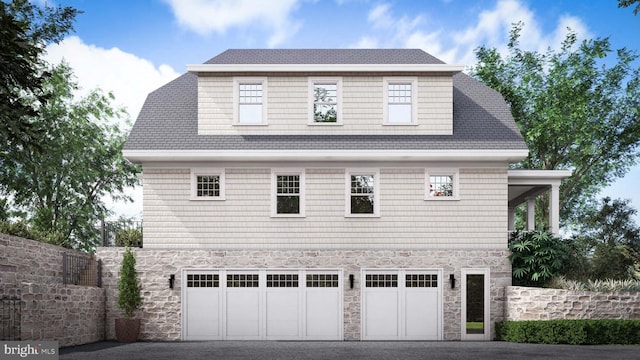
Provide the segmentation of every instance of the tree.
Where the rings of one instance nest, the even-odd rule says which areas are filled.
[[[3,125],[0,129],[0,164],[14,153],[21,151],[21,146],[26,143],[37,143],[44,129],[32,123],[28,120],[37,114],[31,103],[23,101],[25,93],[40,103],[46,101],[47,95],[42,88],[51,75],[44,67],[43,55],[47,44],[51,42],[59,42],[63,36],[72,30],[72,23],[78,11],[70,7],[39,7],[26,0],[15,0],[10,3],[0,1],[0,71],[0,121]]]
[[[575,235],[573,239],[579,251],[575,252],[566,276],[578,280],[585,280],[572,275],[581,273],[589,279],[626,279],[632,277],[636,266],[640,266],[640,227],[635,223],[633,218],[637,211],[629,205],[629,200],[613,199],[606,196],[581,214],[581,221],[574,230]]]
[[[110,102],[114,99],[110,93],[106,95],[97,90],[78,100],[73,99],[78,86],[72,80],[71,70],[64,63],[50,69],[51,77],[47,78],[43,87],[47,100],[42,104],[37,97],[26,98],[22,100],[37,109],[37,115],[29,117],[29,122],[45,130],[38,144],[25,143],[20,151],[4,161],[5,172],[0,173],[0,183],[4,184],[13,201],[14,206],[25,208],[29,221],[36,230],[62,233],[74,247],[86,250],[92,250],[98,240],[95,230],[95,222],[109,214],[101,198],[108,194],[117,199],[128,199],[123,193],[124,188],[137,185],[139,169],[123,157],[121,152],[126,136],[114,125],[109,124],[109,119],[120,118],[127,114],[122,110],[112,108]]]
[[[523,24],[519,23],[512,28],[508,45],[508,54],[503,58],[496,48],[479,47],[475,52],[479,61],[472,71],[474,76],[503,95],[510,106],[512,114],[530,150],[529,156],[516,167],[531,169],[573,169],[573,176],[563,182],[560,190],[561,210],[561,220],[570,221],[605,186],[615,179],[623,176],[636,161],[640,142],[640,70],[634,63],[638,57],[636,53],[625,48],[617,50],[615,60],[608,56],[612,53],[608,38],[582,41],[578,44],[576,33],[569,32],[558,52],[549,49],[545,54],[521,49],[518,42]],[[547,212],[546,203],[537,208]],[[548,219],[544,213],[537,219]],[[605,64],[615,62],[611,67]]]
[[[138,310],[142,304],[141,292],[141,288],[136,271],[136,260],[131,248],[126,247],[123,257],[118,284],[119,291],[117,303],[118,307],[124,310],[127,318],[132,318],[136,310]]]
[[[627,7],[632,6],[630,5],[636,4],[636,5],[633,11],[634,15],[637,15],[640,10],[640,0],[618,0],[618,8]]]

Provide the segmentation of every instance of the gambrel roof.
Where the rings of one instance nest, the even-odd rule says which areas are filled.
[[[186,73],[149,94],[124,147],[125,151],[147,151],[162,150],[166,151],[245,150],[379,150],[528,150],[513,119],[507,104],[499,93],[463,73],[453,75],[453,135],[198,135],[197,74]],[[209,60],[207,64],[373,64],[443,64],[443,62],[421,50],[415,49],[308,49],[292,50],[280,49],[276,50],[228,50]]]

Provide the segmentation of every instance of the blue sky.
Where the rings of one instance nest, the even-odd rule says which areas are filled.
[[[77,17],[74,33],[60,44],[49,47],[49,61],[57,62],[64,58],[74,69],[79,84],[86,90],[97,87],[114,92],[117,104],[127,108],[133,121],[147,94],[185,71],[186,64],[201,63],[229,48],[420,48],[449,63],[472,65],[476,62],[472,51],[482,44],[504,50],[511,24],[520,21],[525,23],[521,44],[528,49],[543,51],[549,47],[557,48],[570,26],[582,38],[609,37],[613,48],[626,47],[640,51],[640,14],[634,17],[632,8],[618,8],[615,0],[446,0],[396,1],[340,0],[36,0],[40,3],[72,6],[84,12]],[[640,206],[640,166],[635,166],[627,175],[603,191],[603,195],[632,199],[635,208]],[[135,204],[112,204],[115,212],[128,216],[141,216],[141,190],[131,192],[136,200]]]

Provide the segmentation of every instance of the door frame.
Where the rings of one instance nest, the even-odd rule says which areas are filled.
[[[462,268],[461,271],[461,340],[491,340],[490,311],[491,307],[490,288],[490,268]],[[467,275],[484,275],[484,325],[483,334],[467,334],[466,329],[466,320],[467,303],[466,299],[467,295]]]

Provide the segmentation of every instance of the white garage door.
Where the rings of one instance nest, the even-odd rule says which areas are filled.
[[[362,305],[362,340],[442,340],[442,279],[441,270],[366,270],[363,273],[362,290],[363,294]]]
[[[183,275],[186,285],[183,291],[183,339],[188,340],[331,340],[342,340],[342,287],[341,272],[334,270],[220,270],[212,271],[186,270]],[[212,280],[211,286],[205,287],[193,280],[202,278],[209,279],[210,275]]]

